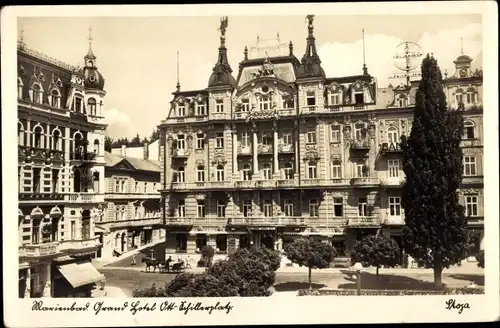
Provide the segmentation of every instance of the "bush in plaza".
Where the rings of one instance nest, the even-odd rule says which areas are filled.
[[[302,267],[303,266],[308,267],[309,270],[308,275],[310,290],[312,287],[312,282],[311,277],[312,269],[318,269],[327,268],[337,254],[336,250],[330,244],[314,239],[298,239],[285,247],[284,252],[288,259]]]
[[[279,269],[281,265],[281,261],[282,259],[281,255],[278,251],[269,249],[265,247],[259,247],[253,246],[249,248],[251,249],[242,248],[231,254],[229,257],[232,260],[240,261],[244,259],[252,258],[256,260],[262,261],[269,266],[270,271],[275,271]]]
[[[223,278],[205,272],[205,273],[198,275],[185,286],[172,296],[177,297],[227,297],[238,296],[238,291],[236,287],[232,285],[228,285],[223,283]]]
[[[165,297],[170,297],[175,296],[178,292],[184,288],[192,281],[197,277],[195,274],[189,273],[182,273],[177,275],[176,275],[174,279],[168,283],[166,285],[164,291]]]
[[[477,262],[478,267],[484,268],[485,263],[484,262],[484,250],[482,250],[477,254],[476,255],[476,259],[478,263]]]
[[[419,266],[433,269],[435,288],[442,288],[442,270],[460,262],[467,256],[468,240],[467,220],[464,214],[464,207],[460,205],[458,191],[461,185],[463,170],[463,154],[460,144],[462,139],[464,119],[463,114],[463,103],[455,110],[447,107],[441,73],[436,60],[429,55],[423,60],[421,68],[422,76],[416,94],[416,101],[412,126],[409,138],[401,137],[401,147],[403,151],[403,169],[406,178],[402,190],[402,205],[405,215],[405,225],[403,229],[403,244],[407,253],[412,256]]]
[[[165,289],[163,288],[157,288],[155,284],[154,283],[151,287],[142,289],[135,289],[132,294],[133,297],[141,298],[144,297],[164,297],[165,295]]]
[[[399,247],[395,240],[389,237],[378,234],[376,235],[369,235],[356,242],[352,251],[351,256],[352,263],[360,262],[364,266],[376,266],[377,281],[379,278],[379,268],[383,266],[386,267],[393,267],[397,266],[401,255]]]

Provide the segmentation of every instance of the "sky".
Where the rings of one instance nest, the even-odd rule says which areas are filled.
[[[92,49],[97,58],[97,67],[106,80],[105,89],[107,93],[104,102],[108,135],[115,139],[122,137],[149,136],[153,130],[168,114],[177,79],[177,52],[179,52],[179,78],[182,90],[205,89],[217,58],[219,43],[219,17],[210,16],[198,17],[175,16],[171,17],[153,17],[23,18],[18,19],[18,39],[23,29],[23,38],[28,47],[70,64],[83,66],[83,58],[88,48],[89,27],[92,27]],[[387,78],[398,71],[394,65],[393,57],[399,44],[404,41],[414,41],[420,45],[424,53],[432,53],[443,71],[454,73],[454,61],[462,52],[474,58],[473,67],[482,67],[482,28],[480,15],[420,15],[316,16],[314,21],[316,44],[327,77],[335,77],[361,74],[363,62],[362,28],[365,32],[365,59],[370,74],[376,77],[379,87],[403,82]],[[229,23],[226,35],[226,45],[233,76],[237,78],[238,64],[243,58],[244,46],[254,47],[258,39],[276,39],[278,34],[281,42],[293,42],[295,55],[300,59],[306,47],[307,27],[305,16],[229,16]]]

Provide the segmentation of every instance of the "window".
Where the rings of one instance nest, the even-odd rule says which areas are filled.
[[[456,103],[459,104],[463,103],[463,94],[461,92],[457,92],[455,96]]]
[[[224,112],[224,108],[223,99],[216,99],[216,113],[222,113]]]
[[[340,198],[334,198],[333,201],[333,213],[334,217],[342,217],[343,215],[343,199],[339,197]]]
[[[475,104],[476,102],[476,96],[475,92],[468,92],[466,96],[467,100],[467,103],[470,104]]]
[[[125,189],[126,182],[125,180],[121,180],[121,193],[125,193],[126,191],[126,187]]]
[[[32,100],[33,102],[41,104],[42,102],[42,98],[43,90],[42,90],[40,85],[38,84],[34,84],[32,87]]]
[[[283,143],[286,145],[291,145],[292,143],[292,135],[289,133],[284,133],[283,136]]]
[[[475,135],[474,130],[474,123],[470,121],[466,121],[465,123],[464,121],[464,126],[463,139],[474,139]]]
[[[227,235],[222,234],[218,234],[217,236],[216,234],[216,249],[217,249],[222,252],[226,252],[227,250]]]
[[[180,183],[184,183],[185,181],[185,168],[183,167],[179,167],[179,169],[177,171],[177,182]]]
[[[205,202],[202,200],[198,200],[197,203],[197,213],[198,217],[205,217]]]
[[[317,163],[315,162],[309,162],[308,165],[308,178],[311,179],[316,179],[317,175]]]
[[[241,146],[244,147],[250,147],[251,143],[250,138],[250,136],[248,132],[244,131],[241,135]]]
[[[70,240],[75,240],[76,238],[76,221],[71,221],[70,234]]]
[[[53,131],[52,144],[52,149],[57,150],[61,150],[61,132],[57,129]]]
[[[401,198],[399,197],[389,197],[389,215],[392,216],[401,216]]]
[[[362,92],[358,92],[360,93],[355,93],[355,104],[358,105],[363,105],[364,103],[364,96]]]
[[[311,91],[310,91],[306,93],[306,106],[311,107],[317,106],[316,105],[316,99],[315,92]]]
[[[216,148],[224,148],[224,136],[223,132],[217,132],[216,137]]]
[[[61,107],[60,100],[60,95],[59,91],[54,89],[55,90],[52,90],[50,99],[52,108],[53,107],[59,108]]]
[[[197,234],[196,236],[196,240],[195,242],[197,251],[200,251],[203,247],[207,245],[207,235],[205,234]]]
[[[341,103],[341,95],[338,93],[334,93],[330,94],[330,101],[329,105],[340,105]]]
[[[33,192],[36,193],[40,193],[41,191],[41,169],[39,168],[33,168]]]
[[[358,178],[367,177],[368,177],[368,167],[364,164],[360,163],[356,165],[356,173]]]
[[[272,178],[271,171],[271,166],[269,164],[265,164],[263,168],[263,176],[264,180],[270,180]]]
[[[310,199],[309,204],[309,216],[312,217],[317,217],[319,216],[318,209],[319,211],[318,199]]]
[[[115,182],[115,193],[119,193],[120,191],[120,182],[121,181],[117,180]]]
[[[272,201],[267,199],[263,201],[263,212],[265,217],[272,217],[273,214]]]
[[[89,114],[95,116],[97,114],[96,109],[96,100],[93,98],[89,98],[88,100],[88,104]]]
[[[342,174],[341,167],[340,163],[336,162],[334,164],[333,162],[331,166],[332,172],[332,179],[338,179],[342,177]]]
[[[196,104],[196,115],[201,116],[207,115],[206,114],[206,108],[205,104]]]
[[[223,165],[218,165],[216,169],[217,179],[217,181],[224,181],[224,169]]]
[[[34,139],[33,146],[36,148],[42,148],[42,142],[43,134],[43,130],[41,126],[36,126],[34,129]]]
[[[395,127],[392,126],[388,128],[387,133],[387,139],[389,144],[395,144],[399,143],[398,129]]]
[[[368,216],[367,199],[368,198],[359,198],[358,201],[358,215],[359,217],[363,217]]]
[[[185,148],[185,136],[181,134],[177,136],[177,149],[182,150],[186,149]]]
[[[246,217],[251,217],[252,215],[252,205],[251,200],[243,200],[243,216]]]
[[[224,218],[226,215],[226,206],[227,206],[225,202],[221,200],[218,200],[217,203],[217,217],[222,218]]]
[[[202,132],[200,135],[200,133],[196,135],[196,148],[199,149],[204,149],[204,144],[205,136]]]
[[[270,110],[271,108],[271,98],[268,96],[260,96],[258,99],[259,109],[262,110]]]
[[[334,143],[340,143],[341,141],[341,131],[340,126],[336,125],[332,125],[331,128],[331,142]]]
[[[197,165],[197,182],[204,182],[205,180],[205,169],[203,165],[199,165],[198,167]]]
[[[252,177],[250,169],[250,165],[244,165],[243,168],[242,173],[243,171],[243,180],[247,181],[252,179]]]
[[[53,169],[52,172],[52,191],[53,193],[57,193],[59,189],[59,170],[55,169]]]
[[[250,109],[250,104],[249,99],[242,99],[241,104],[241,112],[248,112]]]
[[[293,199],[289,198],[285,198],[283,204],[283,211],[285,215],[285,216],[290,217],[294,216],[294,210]]]
[[[262,144],[268,146],[269,146],[273,144],[273,138],[270,136],[265,134],[263,135],[262,136]]]
[[[82,98],[78,97],[75,97],[75,111],[78,113],[83,113],[82,102],[83,104]]]
[[[474,176],[477,174],[476,171],[476,157],[474,156],[464,156],[464,176]]]
[[[82,234],[81,238],[84,240],[90,239],[90,217],[83,217],[82,220]]]
[[[365,139],[366,137],[366,132],[364,124],[355,124],[355,140],[360,141]]]
[[[186,115],[186,109],[184,105],[183,104],[179,104],[178,106],[177,104],[177,117],[185,117]]]
[[[153,183],[153,192],[157,192],[157,183]]]
[[[465,196],[465,208],[466,208],[465,212],[465,216],[468,217],[478,216],[478,198],[477,196],[467,195],[469,196]]]
[[[399,159],[389,159],[388,161],[388,165],[389,177],[394,178],[398,177],[399,175],[400,162]]]
[[[293,97],[290,97],[286,99],[283,99],[283,109],[293,109],[294,107],[294,101]]]
[[[286,163],[284,166],[284,177],[286,180],[290,180],[294,179],[294,176],[293,167],[292,163]]]
[[[25,136],[26,134],[23,126],[21,122],[18,122],[18,144],[21,145],[25,145]]]
[[[185,217],[185,200],[179,200],[178,203],[177,209],[177,213],[178,217],[182,218]]]
[[[315,128],[311,128],[308,132],[307,130],[306,141],[306,143],[309,144],[316,144],[316,130]]]
[[[136,193],[140,193],[140,189],[139,182],[135,182],[134,192]]]

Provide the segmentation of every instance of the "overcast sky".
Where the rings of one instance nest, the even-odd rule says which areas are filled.
[[[92,26],[93,41],[92,47],[97,59],[97,65],[106,80],[105,116],[109,124],[108,135],[116,139],[123,136],[132,137],[137,133],[149,136],[153,128],[167,115],[176,82],[176,52],[180,52],[180,81],[182,90],[205,88],[216,60],[219,43],[219,17],[176,17],[129,18],[19,18],[18,33],[23,26],[25,41],[28,47],[73,65],[83,65],[83,58],[88,48],[88,27]],[[461,52],[461,43],[465,54],[475,59],[473,67],[482,66],[482,28],[480,15],[454,15],[329,16],[316,16],[314,22],[317,48],[326,74],[330,77],[361,74],[363,61],[362,44],[362,28],[365,30],[366,63],[370,74],[375,75],[380,87],[400,82],[389,80],[388,76],[396,72],[392,58],[397,45],[406,40],[417,42],[425,53],[433,53],[442,69],[454,73],[453,61]],[[275,39],[278,33],[282,42],[294,42],[294,54],[300,59],[305,49],[307,32],[305,16],[274,16],[254,17],[229,16],[229,24],[226,34],[229,60],[236,79],[239,62],[243,59],[243,48],[255,46],[258,35],[262,39]]]

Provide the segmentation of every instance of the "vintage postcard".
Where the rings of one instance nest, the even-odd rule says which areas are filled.
[[[414,2],[307,4],[5,7],[2,11],[2,156],[4,251],[4,322],[11,327],[158,325],[199,325],[433,322],[497,321],[499,312],[498,136],[498,63],[496,3],[488,1],[458,2]]]

